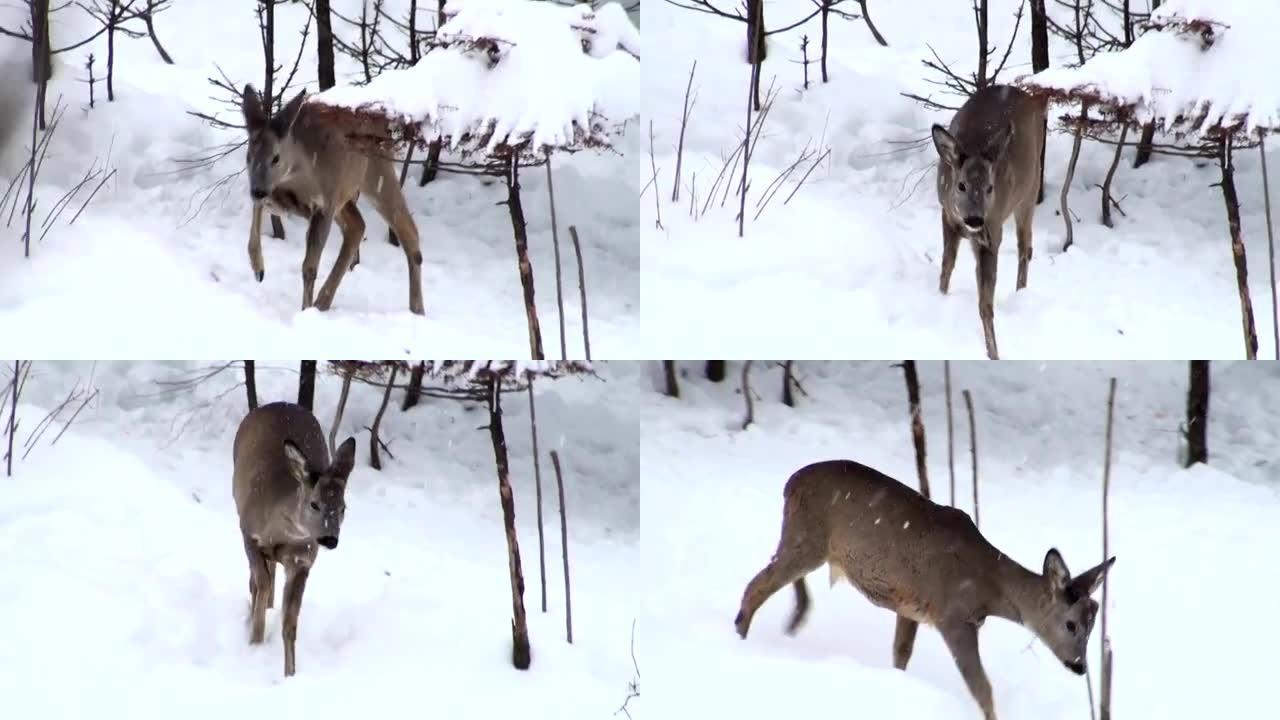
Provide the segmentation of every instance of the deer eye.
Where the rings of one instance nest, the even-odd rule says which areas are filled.
[[[1073,621],[1069,620],[1066,623],[1066,628],[1068,632],[1074,635],[1077,632],[1078,628],[1077,624]]]
[[[272,166],[273,165],[277,165],[280,159],[278,154],[277,154],[275,155],[274,155],[271,161]]]
[[[318,503],[314,501],[313,500],[310,504],[311,509],[318,512],[321,509]]]
[[[958,187],[959,191],[964,192],[968,191],[967,190],[967,186],[964,182],[960,182],[959,184],[958,182]]]
[[[986,193],[989,194],[993,193],[994,186],[992,185],[988,185],[986,189]]]

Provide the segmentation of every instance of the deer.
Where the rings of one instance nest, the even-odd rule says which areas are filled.
[[[242,111],[248,136],[246,162],[252,206],[248,252],[250,265],[258,283],[266,276],[261,248],[261,230],[263,210],[301,217],[308,221],[302,273],[302,309],[329,310],[345,273],[356,264],[366,225],[356,203],[362,192],[390,227],[405,254],[408,267],[409,310],[418,315],[424,314],[421,284],[422,255],[417,227],[410,213],[391,159],[359,153],[330,121],[309,110],[304,89],[273,115],[268,116],[267,101],[249,84],[242,93]],[[324,246],[335,223],[340,227],[343,241],[339,255],[317,296],[313,291]]]
[[[295,650],[298,619],[306,583],[320,547],[336,550],[345,513],[345,489],[354,464],[355,438],[350,436],[338,447],[332,458],[318,421],[310,411],[300,405],[278,402],[263,405],[245,415],[238,428],[233,443],[233,493],[249,569],[250,614],[249,619],[249,644],[254,645],[264,643],[266,611],[273,606],[276,564],[285,566],[283,635],[285,677],[295,675]]]
[[[795,472],[785,484],[781,535],[774,558],[747,584],[735,622],[737,633],[745,640],[754,614],[766,600],[788,583],[794,587],[795,606],[784,631],[794,637],[811,607],[804,577],[825,563],[829,566],[832,587],[843,578],[875,605],[898,615],[892,651],[894,667],[905,672],[920,622],[937,628],[986,720],[996,720],[991,687],[979,655],[978,631],[988,617],[998,617],[1023,625],[1067,668],[1080,676],[1086,672],[1086,649],[1099,605],[1092,597],[1115,560],[1115,556],[1074,577],[1056,548],[1045,554],[1042,573],[1027,569],[988,542],[964,511],[934,503],[908,486],[868,466],[844,459],[813,463]]]
[[[975,257],[979,314],[983,328],[988,359],[999,359],[994,324],[994,296],[997,274],[997,260],[1004,224],[1012,214],[1015,218],[1018,247],[1017,291],[1025,288],[1032,251],[1032,224],[1039,191],[1041,154],[1045,139],[1046,104],[1013,86],[993,85],[978,89],[953,116],[948,129],[938,124],[932,125],[932,140],[939,156],[937,167],[937,194],[941,209],[943,252],[939,289],[947,295],[961,237],[967,239]]]

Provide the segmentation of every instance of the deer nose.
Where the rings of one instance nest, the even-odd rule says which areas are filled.
[[[318,543],[327,549],[331,550],[336,548],[338,544],[338,536],[324,536],[317,539]]]
[[[982,218],[978,216],[966,216],[963,221],[967,227],[973,230],[978,230],[982,229],[984,223]]]
[[[258,188],[252,188],[251,191],[251,196],[256,200],[261,200],[266,198],[268,194],[266,191]]]
[[[1064,662],[1064,665],[1069,669],[1078,675],[1083,675],[1086,671],[1086,667],[1084,662],[1078,659],[1070,662]]]

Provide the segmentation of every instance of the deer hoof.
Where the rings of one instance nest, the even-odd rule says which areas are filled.
[[[255,272],[256,281],[260,283],[263,282],[265,272],[264,270],[260,270]]]

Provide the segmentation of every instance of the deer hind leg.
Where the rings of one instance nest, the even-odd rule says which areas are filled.
[[[261,223],[264,210],[263,205],[259,203],[255,203],[252,208],[250,234],[247,248],[251,267],[258,282],[263,282],[265,271],[261,248]]]
[[[249,619],[250,635],[249,640],[250,644],[261,644],[265,637],[265,625],[268,600],[272,582],[269,564],[273,564],[254,540],[247,535],[242,534],[244,546],[249,565],[250,575],[249,585],[250,589],[250,612]]]
[[[384,161],[370,163],[363,191],[372,201],[377,211],[394,233],[406,257],[409,289],[409,305],[411,312],[421,315],[425,313],[422,296],[421,269],[423,261],[418,230],[408,208],[392,164]]]
[[[295,652],[298,620],[302,599],[310,569],[308,565],[294,561],[286,565],[287,577],[283,594],[284,614],[282,629],[282,635],[284,647],[284,676],[289,677],[295,675],[296,665]]]
[[[803,622],[809,608],[809,597],[804,581],[804,576],[821,566],[826,560],[822,545],[804,540],[811,536],[801,535],[794,541],[784,520],[783,536],[778,549],[770,563],[750,581],[744,591],[739,612],[735,618],[735,627],[742,638],[746,638],[754,614],[765,601],[787,584],[793,584],[796,596],[796,605],[786,628],[787,634],[794,634]]]
[[[960,233],[947,221],[944,215],[942,223],[943,227],[943,244],[944,244],[939,287],[942,294],[948,294],[950,278],[955,265],[960,239]]]
[[[983,329],[988,358],[994,360],[999,359],[994,326],[994,294],[997,276],[997,254],[999,239],[999,230],[990,230],[989,245],[983,246],[974,243],[973,247],[976,263],[979,314]]]
[[[905,671],[913,651],[914,642],[919,624],[917,621],[901,616],[897,617],[893,646],[893,660],[895,668]]]
[[[1018,269],[1016,290],[1026,288],[1029,264],[1033,254],[1032,239],[1032,229],[1035,207],[1034,198],[1029,197],[1025,203],[1015,211],[1016,230],[1018,250]]]
[[[328,208],[311,217],[306,236],[306,249],[302,269],[303,289],[302,310],[313,306],[314,285],[318,272],[318,265],[334,221],[334,211]]]
[[[972,695],[984,713],[984,720],[996,720],[991,686],[980,659],[977,636],[978,627],[968,622],[940,625],[939,630],[958,667]]]
[[[266,587],[266,608],[270,609],[274,607],[274,597],[275,593],[274,589],[277,564],[274,560],[268,560],[267,564]]]
[[[343,241],[339,255],[317,297],[315,306],[322,311],[330,308],[339,285],[349,268],[353,267],[358,254],[359,246],[365,231],[365,223],[354,201],[347,201],[334,218],[342,233]]]

